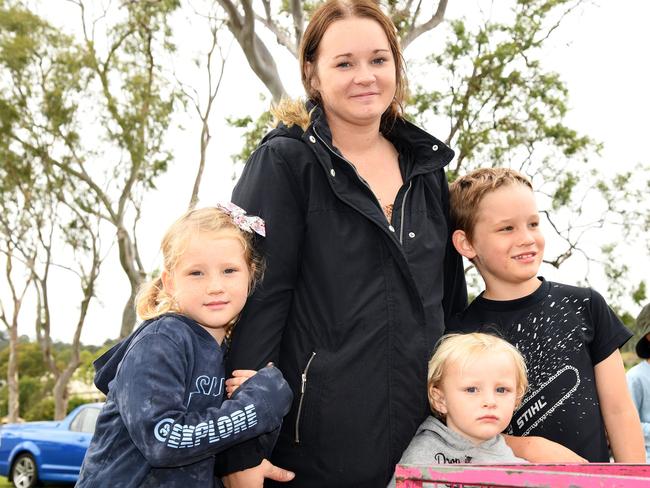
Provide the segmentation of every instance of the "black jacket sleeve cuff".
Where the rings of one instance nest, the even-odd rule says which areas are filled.
[[[217,455],[215,462],[215,474],[220,477],[236,472],[251,468],[259,465],[265,457],[264,449],[257,438],[240,443]]]

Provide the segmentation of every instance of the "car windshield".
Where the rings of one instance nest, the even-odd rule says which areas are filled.
[[[101,409],[89,407],[82,410],[78,413],[72,421],[70,425],[70,430],[78,432],[90,433],[94,433],[95,426],[100,410]]]

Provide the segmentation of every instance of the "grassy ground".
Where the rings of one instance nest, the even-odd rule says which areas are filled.
[[[0,488],[13,488],[13,485],[4,477],[0,477]],[[48,484],[43,486],[50,488],[69,488],[74,485],[71,484],[67,485],[54,485]]]

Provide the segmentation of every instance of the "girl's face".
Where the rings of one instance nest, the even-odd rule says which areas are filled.
[[[162,278],[165,291],[174,297],[179,307],[179,311],[193,319],[203,327],[221,344],[225,334],[225,326],[240,313],[247,299],[250,276],[250,272],[245,257],[244,249],[240,241],[234,237],[222,237],[199,232],[191,238],[184,252],[171,273],[163,271]]]
[[[353,17],[335,21],[327,28],[318,48],[316,62],[307,66],[315,71],[312,81],[312,87],[320,93],[330,126],[335,126],[339,123],[358,125],[379,124],[382,115],[390,105],[395,94],[396,88],[395,64],[388,40],[380,24],[372,19]]]
[[[436,410],[446,415],[446,423],[448,428],[462,435],[474,443],[479,444],[501,433],[509,424],[515,409],[517,398],[517,379],[514,359],[506,352],[491,352],[483,352],[462,365],[457,361],[445,365],[443,379],[439,387],[433,389],[434,406]]]

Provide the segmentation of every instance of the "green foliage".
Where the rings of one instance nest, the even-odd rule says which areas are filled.
[[[250,156],[257,146],[264,135],[269,129],[273,118],[270,111],[264,111],[258,118],[254,120],[249,116],[238,118],[226,118],[228,124],[233,127],[244,129],[243,139],[244,143],[241,151],[233,156],[234,163],[244,163]]]
[[[35,403],[30,405],[29,407],[22,416],[26,421],[49,420],[53,420],[55,408],[53,397],[43,397]],[[22,407],[22,400],[21,403],[21,411]]]
[[[67,413],[69,413],[77,407],[81,405],[83,405],[89,403],[88,400],[81,397],[75,396],[74,396],[70,398],[68,402]]]
[[[569,171],[559,176],[560,180],[552,198],[552,206],[553,210],[557,210],[562,207],[566,206],[571,200],[572,191],[576,187],[578,180],[572,172]]]
[[[21,377],[29,377],[42,378],[47,370],[43,360],[39,345],[34,342],[29,342],[27,338],[22,338],[17,347],[18,353],[18,367]],[[7,367],[9,355],[9,348],[7,344],[0,352],[0,377],[7,378]]]
[[[593,169],[589,159],[603,149],[600,143],[568,126],[565,120],[569,103],[569,92],[559,74],[545,70],[541,48],[564,18],[578,3],[567,0],[520,0],[515,2],[511,12],[499,21],[491,19],[477,26],[462,19],[449,19],[442,29],[447,36],[443,50],[429,55],[420,68],[421,73],[410,79],[426,79],[428,84],[415,87],[407,110],[410,118],[426,128],[433,119],[445,119],[450,132],[442,137],[458,153],[448,168],[449,180],[481,166],[509,166],[528,175],[541,197],[542,207],[551,209],[546,215],[551,225],[544,227],[556,233],[565,247],[555,256],[546,256],[547,261],[557,268],[575,254],[604,266],[609,285],[608,298],[615,302],[631,297],[635,291],[627,283],[628,268],[620,263],[614,248],[603,249],[601,254],[583,249],[587,230],[613,226],[620,228],[622,236],[642,236],[650,230],[650,208],[643,204],[648,179],[637,181],[639,175],[650,175],[649,167],[639,167],[637,171],[611,175]],[[589,202],[590,210],[597,209],[595,218],[585,213],[585,202]]]
[[[19,397],[20,407],[19,416],[24,419],[29,420],[45,420],[53,418],[53,407],[51,414],[41,417],[33,417],[38,414],[34,410],[47,396],[52,387],[52,382],[45,378],[41,377],[21,376],[19,380]],[[7,415],[8,391],[7,385],[0,387],[0,415],[3,416]]]
[[[598,149],[598,145],[588,137],[582,136],[562,123],[567,107],[567,89],[556,73],[545,72],[541,63],[535,56],[544,39],[541,22],[531,22],[530,18],[539,18],[540,2],[527,2],[526,6],[518,5],[520,9],[512,23],[498,23],[489,21],[480,26],[470,27],[462,20],[451,20],[447,43],[443,51],[429,56],[424,63],[441,81],[441,87],[419,86],[415,89],[409,114],[420,123],[425,125],[432,116],[444,116],[448,118],[451,129],[447,139],[459,153],[452,172],[466,171],[476,166],[491,165],[507,165],[552,175],[551,169],[534,168],[532,154],[538,152],[540,147],[553,148],[554,155],[563,159]],[[565,201],[571,194],[572,183],[567,179],[565,187],[557,194]]]
[[[642,305],[646,301],[647,297],[647,289],[645,281],[641,281],[637,286],[635,290],[633,291],[632,296],[633,301],[638,305]]]
[[[36,342],[30,342],[27,337],[22,337],[18,347],[19,370],[20,374],[19,385],[20,417],[26,420],[49,420],[54,418],[54,400],[52,396],[52,390],[54,383],[52,376],[44,364],[40,347]],[[76,371],[75,378],[91,385],[94,374],[92,362],[111,346],[107,345],[101,347],[93,346],[83,346],[81,352],[82,366]],[[52,345],[56,362],[63,366],[71,352],[71,345],[58,342]],[[0,377],[6,377],[9,351],[8,344],[4,343],[0,349]],[[7,385],[0,387],[0,416],[7,415]],[[68,413],[72,408],[89,401],[78,397],[71,397],[68,402]]]

